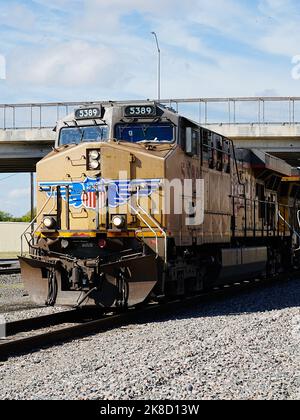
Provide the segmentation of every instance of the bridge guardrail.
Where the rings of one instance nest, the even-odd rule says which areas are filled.
[[[300,97],[231,97],[227,98],[198,98],[176,99],[163,99],[160,102],[175,109],[176,111],[188,116],[204,125],[215,124],[280,124],[282,125],[287,124],[291,125],[300,124]],[[83,101],[79,102],[34,103],[20,104],[0,104],[0,129],[33,129],[50,128],[54,126],[59,119],[72,112],[75,107],[99,104],[109,104],[109,101]],[[119,104],[129,104],[133,102],[144,103],[146,100],[128,100],[126,101],[115,101]]]

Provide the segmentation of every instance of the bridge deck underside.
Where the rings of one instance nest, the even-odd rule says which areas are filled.
[[[37,162],[41,159],[8,159],[4,161],[4,160],[0,159],[0,172],[3,173],[23,173],[36,172],[36,166]]]
[[[292,166],[295,167],[300,167],[300,151],[298,152],[272,152],[271,150],[270,154],[271,154],[283,160],[284,160]]]
[[[300,167],[300,137],[290,138],[286,138],[282,137],[274,138],[257,137],[253,138],[249,137],[250,138],[236,138],[232,136],[232,139],[237,147],[252,149],[258,149],[268,153],[277,157],[284,160],[292,166],[295,167]]]
[[[15,144],[11,145],[0,143],[0,172],[5,173],[16,173],[35,172],[37,162],[47,155],[51,150],[51,145],[39,144]]]

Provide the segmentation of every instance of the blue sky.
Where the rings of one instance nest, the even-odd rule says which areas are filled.
[[[246,96],[270,94],[287,96],[300,95],[300,81],[292,78],[292,56],[300,54],[300,15],[299,0],[94,0],[0,0],[0,53],[7,59],[6,80],[0,80],[0,103],[51,101],[151,98],[156,97],[156,50],[151,31],[157,31],[162,51],[162,97]],[[1,182],[5,175],[0,174],[0,184],[8,187],[11,197],[0,188],[0,208],[18,215],[27,211],[29,200],[27,196],[29,176],[19,175]]]

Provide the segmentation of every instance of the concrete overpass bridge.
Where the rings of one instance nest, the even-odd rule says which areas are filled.
[[[300,124],[288,125],[290,124],[270,124],[266,125],[252,124],[235,124],[237,125],[219,123],[221,124],[209,124],[207,127],[234,140],[235,144],[239,147],[248,148],[253,148],[265,151],[286,161],[294,167],[300,167]]]
[[[35,172],[35,166],[37,162],[50,152],[55,140],[55,134],[52,129],[43,128],[41,129],[24,129],[4,130],[0,130],[0,172],[14,172],[12,173],[21,172]]]
[[[204,126],[232,138],[238,146],[261,149],[284,159],[294,166],[300,166],[300,97],[238,97],[233,98],[202,98],[180,99],[163,99],[162,103],[191,118]],[[87,102],[48,103],[30,104],[0,104],[0,172],[34,172],[36,163],[52,149],[54,143],[55,135],[53,128],[58,120],[68,114],[81,105],[104,104],[105,101]],[[128,104],[134,101],[122,101],[121,104]]]

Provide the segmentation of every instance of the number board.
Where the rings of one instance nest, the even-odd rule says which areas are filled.
[[[88,119],[101,118],[102,116],[102,108],[96,107],[92,108],[85,108],[77,109],[75,112],[75,119],[80,120]]]
[[[150,105],[147,105],[143,106],[127,106],[125,109],[124,113],[125,117],[144,118],[151,117],[155,117],[157,114],[157,110],[155,106]]]

